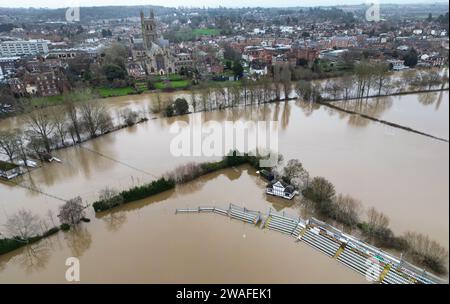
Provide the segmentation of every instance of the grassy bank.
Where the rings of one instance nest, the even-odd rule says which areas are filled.
[[[124,96],[138,93],[132,87],[116,88],[110,88],[104,87],[99,89],[99,93],[101,97],[105,98],[109,97],[113,97]]]
[[[156,89],[162,90],[169,89],[179,89],[186,88],[189,86],[189,82],[186,80],[172,80],[168,82],[161,81],[154,84]]]

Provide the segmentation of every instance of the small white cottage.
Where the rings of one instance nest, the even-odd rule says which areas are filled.
[[[278,180],[273,180],[266,189],[266,193],[272,195],[291,200],[297,193],[292,185],[290,185],[282,181]]]
[[[11,179],[21,174],[20,166],[19,166],[15,164],[3,161],[0,160],[0,177],[3,178],[7,179]]]

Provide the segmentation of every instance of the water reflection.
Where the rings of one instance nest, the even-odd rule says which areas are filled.
[[[315,103],[302,101],[300,100],[296,100],[295,105],[299,107],[302,111],[306,118],[312,115],[314,111],[320,108],[321,107],[319,104]]]
[[[92,242],[92,237],[86,226],[79,224],[78,226],[72,227],[70,231],[64,233],[64,239],[66,240],[68,248],[71,250],[72,256],[80,257],[84,254],[86,250],[88,250]]]
[[[294,209],[294,208],[299,206],[299,201],[296,199],[288,200],[280,198],[275,197],[270,195],[265,195],[266,201],[271,204],[271,208],[278,212],[282,211],[285,209]]]
[[[383,113],[388,111],[393,105],[393,101],[391,97],[379,97],[381,98],[364,99],[354,100],[350,100],[337,103],[337,105],[343,109],[365,114],[374,117],[380,117]],[[371,123],[371,121],[358,115],[346,115],[341,112],[341,118],[348,116],[348,124],[355,127],[365,127]]]
[[[28,245],[19,250],[19,251],[11,260],[11,262],[19,266],[28,274],[41,271],[46,268],[46,266],[49,261],[53,247],[53,242],[51,238],[49,238],[30,245]]]
[[[118,231],[121,227],[126,221],[127,217],[126,218],[126,214],[124,211],[120,211],[114,212],[116,211],[112,211],[107,214],[101,218],[105,224],[106,227],[108,231],[114,232]]]
[[[440,103],[438,96],[438,95],[443,96],[437,92],[429,92],[427,93],[419,94],[419,98],[418,99],[421,104],[428,106],[433,105],[435,102]]]

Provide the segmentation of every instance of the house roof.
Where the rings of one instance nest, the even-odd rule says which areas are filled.
[[[4,171],[8,171],[18,167],[18,165],[11,163],[3,161],[0,160],[0,170]]]
[[[273,180],[271,183],[272,187],[273,186],[278,183],[285,188],[289,186],[290,185],[281,180]]]

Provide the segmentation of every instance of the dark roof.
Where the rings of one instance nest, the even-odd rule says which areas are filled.
[[[18,165],[11,163],[3,161],[0,160],[0,170],[4,171],[8,171],[18,167]]]
[[[291,185],[287,185],[289,186],[285,187],[285,192],[289,193],[293,193],[294,191],[294,187]]]

